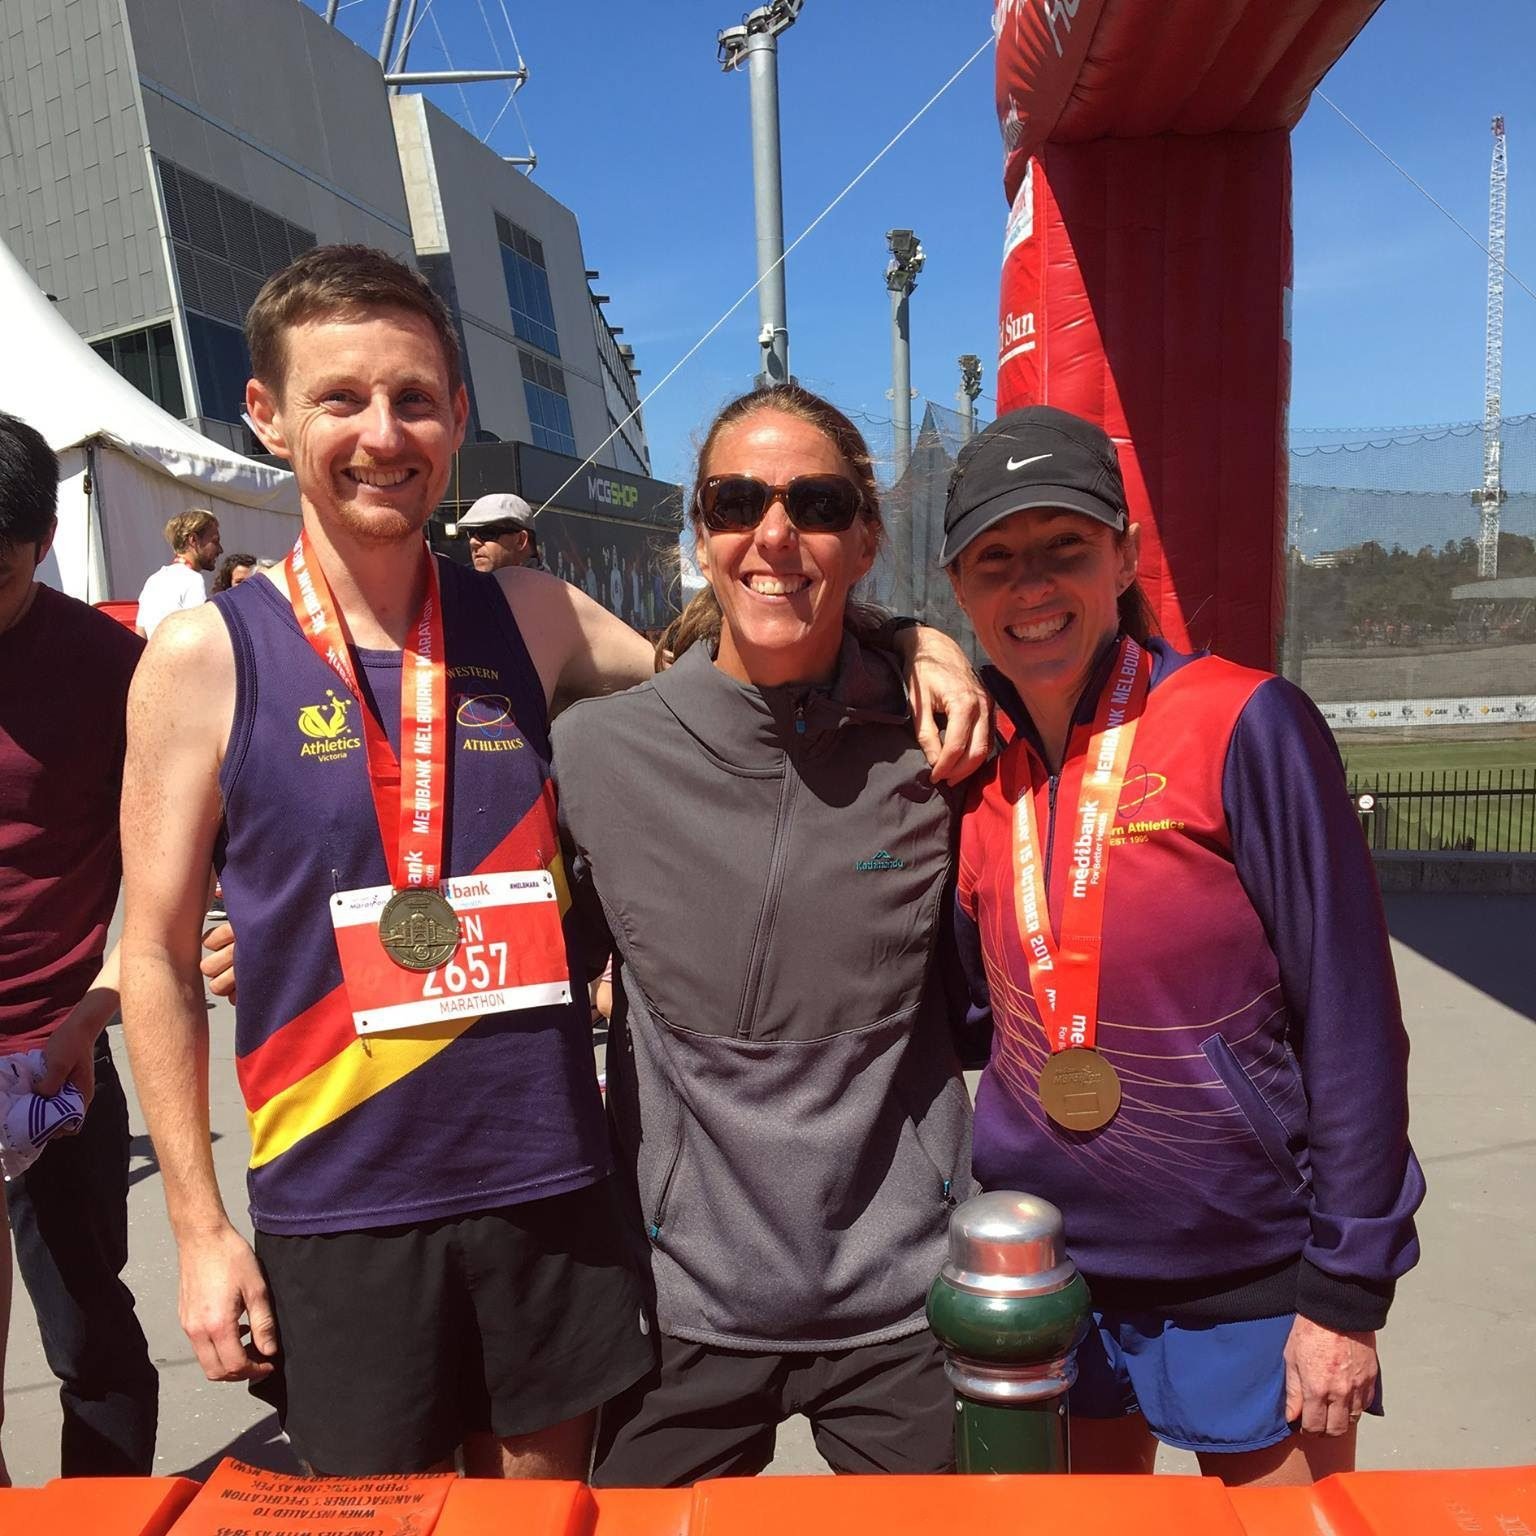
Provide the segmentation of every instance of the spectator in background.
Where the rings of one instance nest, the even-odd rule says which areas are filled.
[[[91,1106],[77,1135],[56,1139],[34,1165],[10,1181],[6,1189],[18,1267],[36,1309],[44,1353],[61,1386],[63,1417],[61,1471],[66,1477],[147,1474],[152,1470],[159,1385],[129,1291],[119,1277],[127,1258],[128,1113],[104,1030],[117,1008],[117,956],[103,958],[120,882],[118,816],[128,685],[143,644],[108,616],[35,581],[56,529],[57,464],[43,437],[22,422],[0,412],[0,914],[0,1056],[42,1049],[47,1071],[37,1090],[50,1094],[71,1081]]]
[[[260,568],[260,563],[255,555],[244,553],[235,553],[224,557],[212,584],[212,591],[216,593],[228,590],[241,584]]]
[[[458,532],[468,538],[472,562],[477,571],[488,572],[512,566],[545,569],[539,554],[532,507],[523,497],[509,493],[498,493],[480,497],[457,523]]]
[[[146,640],[169,613],[194,607],[207,600],[202,575],[213,570],[222,552],[219,525],[213,514],[205,509],[194,509],[170,519],[165,526],[164,535],[173,552],[173,560],[150,575],[139,595],[136,632]]]

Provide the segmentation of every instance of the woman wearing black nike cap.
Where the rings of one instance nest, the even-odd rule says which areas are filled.
[[[1156,1439],[1197,1452],[1204,1471],[1230,1482],[1299,1482],[1353,1466],[1357,1420],[1380,1409],[1375,1342],[1397,1280],[1419,1255],[1412,1219],[1425,1185],[1407,1140],[1406,1048],[1380,900],[1330,734],[1308,699],[1286,681],[1205,655],[1185,656],[1154,636],[1136,578],[1138,544],[1113,443],[1094,425],[1051,407],[1004,415],[963,449],[949,491],[942,562],[989,658],[1002,750],[970,784],[962,823],[956,925],[977,1001],[993,1011],[993,1052],[977,1093],[974,1168],[983,1187],[1024,1189],[1056,1203],[1097,1309],[1071,1401],[1075,1471],[1150,1471]]]

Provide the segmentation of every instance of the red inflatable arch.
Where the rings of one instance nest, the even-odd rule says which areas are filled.
[[[1119,443],[1133,512],[1142,524],[1144,583],[1167,636],[1181,647],[1208,646],[1240,662],[1272,668],[1283,611],[1291,247],[1289,134],[1320,79],[1358,33],[1379,0],[996,0],[997,103],[1006,149],[1005,190],[1011,204],[1002,268],[998,408],[1047,402],[1097,420]]]

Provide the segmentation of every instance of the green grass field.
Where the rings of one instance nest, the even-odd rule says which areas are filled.
[[[1413,771],[1536,768],[1536,737],[1481,740],[1446,740],[1422,739],[1401,743],[1380,742],[1358,743],[1350,741],[1350,732],[1341,732],[1335,738],[1350,774],[1369,774]]]
[[[1507,786],[1522,776],[1527,786],[1536,781],[1536,738],[1471,740],[1351,743],[1344,733],[1337,738],[1353,788],[1374,787],[1379,799],[1369,830],[1370,842],[1376,848],[1430,850],[1462,847],[1482,851],[1536,851],[1536,794],[1430,795],[1414,792],[1446,785],[1440,774],[1492,775],[1495,787],[1501,770]],[[1402,780],[1385,776],[1402,774]]]

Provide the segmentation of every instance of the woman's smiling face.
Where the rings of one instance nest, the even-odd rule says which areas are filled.
[[[698,527],[697,562],[714,590],[723,618],[716,664],[733,677],[762,686],[824,681],[835,671],[849,593],[874,562],[879,525],[862,514],[845,532],[801,532],[792,525],[781,501],[775,499],[754,529],[712,532]],[[699,476],[748,475],[770,485],[784,485],[802,475],[838,475],[856,483],[855,473],[835,443],[814,424],[768,407],[720,430]]]
[[[1075,698],[1087,681],[1096,656],[1118,629],[1118,598],[1135,580],[1139,529],[1134,525],[1122,536],[1095,518],[1062,509],[1035,509],[1015,512],[991,526],[966,546],[948,570],[955,592],[990,660],[1012,681],[1027,706],[1050,699]]]

